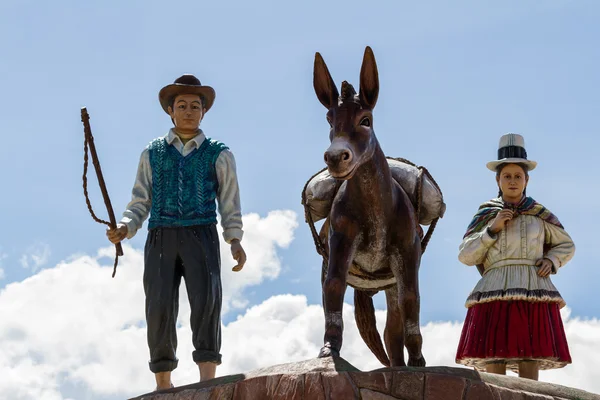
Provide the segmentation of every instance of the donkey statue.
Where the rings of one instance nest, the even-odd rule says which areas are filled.
[[[371,47],[366,47],[360,74],[359,94],[347,81],[342,82],[340,95],[321,54],[316,52],[314,66],[314,89],[319,100],[327,110],[327,120],[331,127],[329,135],[331,144],[323,156],[329,173],[340,184],[319,235],[323,248],[323,266],[322,283],[325,324],[324,346],[320,350],[319,357],[339,356],[343,338],[342,308],[347,284],[355,288],[354,299],[357,325],[364,341],[381,363],[387,366],[405,366],[404,347],[408,348],[408,366],[425,366],[419,320],[420,306],[418,275],[422,251],[421,242],[421,231],[415,209],[404,189],[392,177],[388,163],[374,132],[373,113],[378,97],[379,85],[377,65]],[[384,289],[387,302],[387,320],[384,333],[385,351],[376,326],[372,295]]]

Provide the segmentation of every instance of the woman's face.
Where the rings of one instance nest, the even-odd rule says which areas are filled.
[[[523,168],[516,164],[508,164],[502,168],[500,174],[497,178],[498,185],[503,195],[503,199],[508,202],[516,202],[520,201],[528,182],[528,177]]]

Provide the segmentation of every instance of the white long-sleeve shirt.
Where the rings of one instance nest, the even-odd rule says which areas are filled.
[[[225,241],[230,244],[233,239],[241,240],[243,235],[240,199],[235,160],[231,151],[224,149],[218,156],[215,166],[218,183],[217,201]],[[132,191],[132,198],[127,207],[120,222],[126,225],[128,229],[127,239],[132,239],[149,215],[151,207],[152,181],[152,172],[150,163],[148,146],[141,153],[136,179]],[[199,129],[199,134],[184,144],[172,128],[165,137],[168,144],[174,146],[184,157],[201,146],[206,138],[203,132]]]

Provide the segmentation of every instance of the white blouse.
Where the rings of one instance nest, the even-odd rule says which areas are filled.
[[[575,245],[566,231],[535,216],[521,214],[506,222],[504,229],[492,237],[487,230],[491,223],[481,231],[473,233],[465,238],[459,248],[459,260],[469,266],[483,264],[484,274],[467,299],[466,307],[481,303],[498,300],[519,300],[553,302],[559,303],[561,308],[566,304],[549,277],[541,277],[537,275],[538,268],[535,264],[539,259],[546,258],[552,262],[552,274],[556,274],[559,268],[565,265],[575,254]],[[550,248],[544,255],[544,244],[548,244]]]

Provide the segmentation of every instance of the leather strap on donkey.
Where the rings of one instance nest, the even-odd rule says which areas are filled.
[[[390,362],[383,345],[380,334],[377,330],[375,312],[372,296],[381,290],[387,289],[391,285],[387,285],[374,289],[364,290],[366,289],[354,288],[355,319],[360,335],[367,346],[381,363],[385,366],[390,366]],[[310,209],[307,203],[306,192],[308,185],[313,178],[328,168],[324,168],[311,177],[306,183],[302,192],[302,204],[305,210],[305,220],[309,224],[317,252],[323,257],[322,274],[322,282],[326,278],[328,264],[328,255],[324,244],[321,240],[316,230]],[[425,167],[419,166],[405,159],[388,157],[387,158],[405,163],[415,167],[419,170],[417,181],[417,201],[416,208],[417,218],[420,214],[422,201],[422,191],[423,173],[427,176],[440,193],[442,193],[438,185]],[[353,262],[348,273],[369,280],[388,279],[393,278],[392,270],[376,274],[363,270]],[[421,248],[424,253],[438,221],[440,216],[433,219],[421,241]],[[339,184],[333,195],[334,197],[339,189]],[[325,225],[329,222],[326,218]]]
[[[307,202],[306,195],[306,190],[311,180],[328,168],[323,168],[311,177],[306,183],[303,189],[301,202],[304,207],[305,213],[305,219],[309,226],[311,231],[316,248],[317,253],[321,255],[328,262],[328,254],[316,230],[310,209]],[[415,167],[419,170],[416,189],[417,190],[416,211],[417,219],[420,214],[422,201],[422,193],[423,175],[426,175],[441,194],[441,190],[429,172],[425,167],[417,165],[403,158],[385,157],[388,159],[399,161]],[[421,240],[421,246],[422,254],[424,253],[437,224],[439,216],[432,221],[427,230],[427,232]],[[356,274],[365,277],[370,274],[357,268]],[[332,196],[337,194],[338,187]]]

